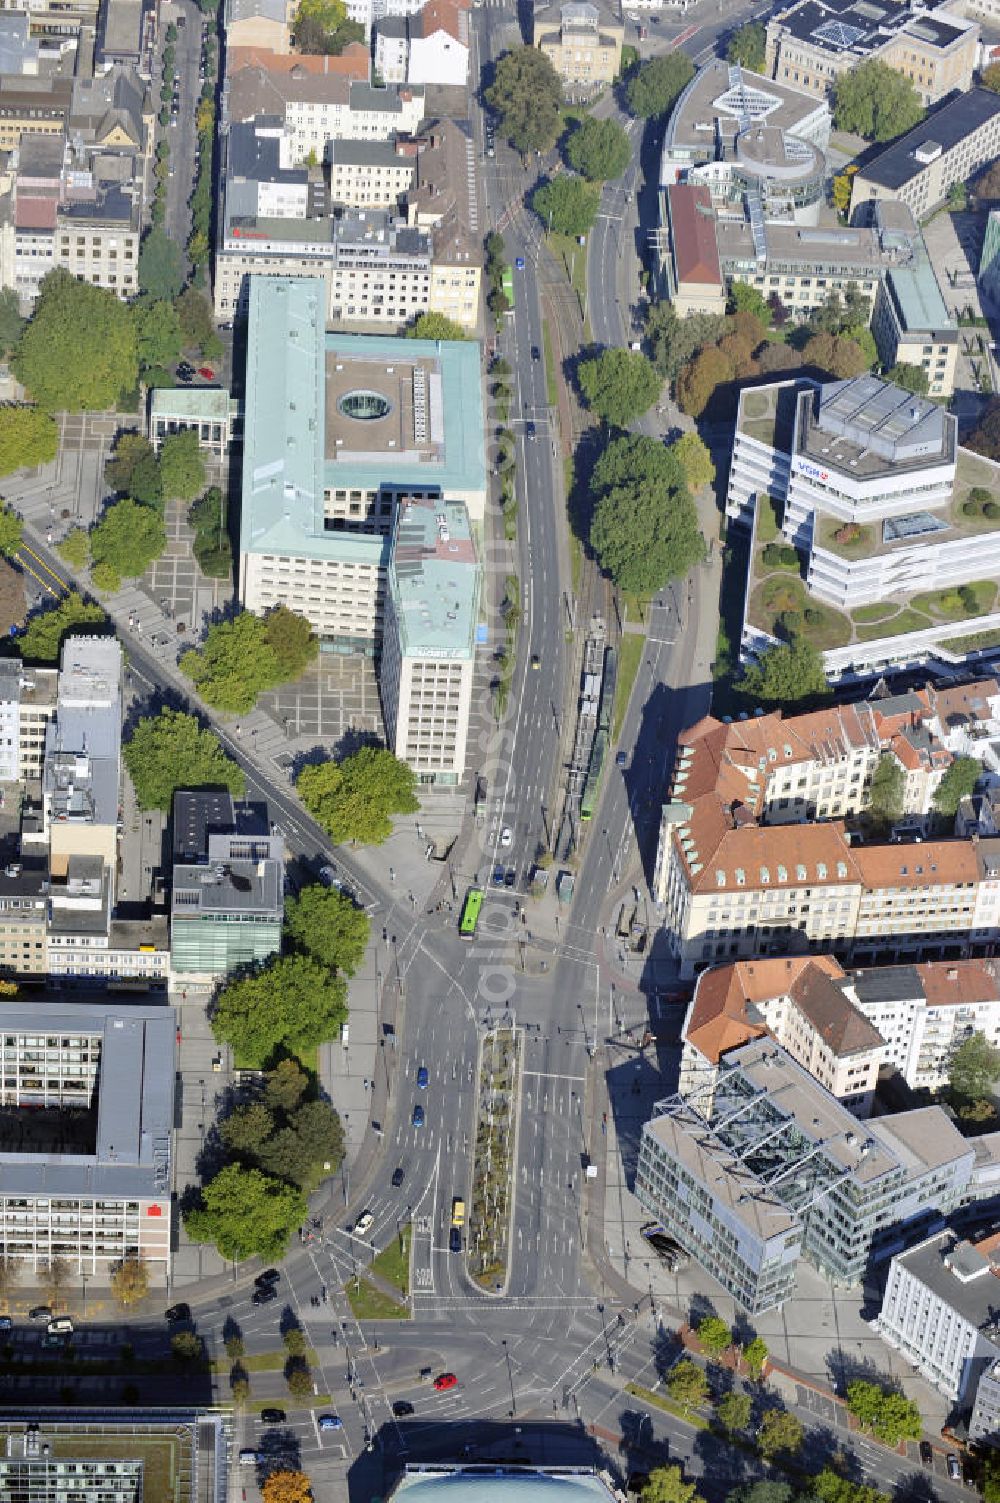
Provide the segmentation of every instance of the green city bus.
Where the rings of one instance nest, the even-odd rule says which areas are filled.
[[[461,913],[459,928],[460,937],[465,940],[472,940],[476,933],[480,914],[485,895],[482,889],[470,888],[466,896]]]

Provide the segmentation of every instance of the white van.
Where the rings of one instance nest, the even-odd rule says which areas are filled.
[[[47,1330],[48,1334],[57,1335],[71,1335],[74,1331],[74,1325],[72,1319],[67,1316],[51,1318],[47,1323]]]

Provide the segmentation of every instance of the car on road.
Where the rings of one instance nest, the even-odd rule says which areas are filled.
[[[949,1452],[946,1458],[946,1462],[948,1473],[950,1480],[960,1482],[962,1479],[961,1467],[957,1456],[954,1452]]]
[[[258,1454],[255,1448],[241,1448],[239,1452],[239,1464],[242,1466],[256,1466],[258,1459]]]
[[[515,258],[515,268],[520,271],[525,270],[525,259],[522,255]]]
[[[627,765],[627,757],[625,752],[619,751],[616,756],[616,766],[620,769],[624,769]]]
[[[271,1285],[257,1288],[253,1293],[252,1298],[252,1304],[256,1306],[261,1306],[274,1301],[278,1299],[278,1292],[275,1286]]]
[[[931,1467],[933,1464],[933,1450],[931,1444],[925,1440],[919,1442],[919,1452],[921,1463],[926,1467]]]
[[[409,1416],[415,1413],[413,1404],[405,1400],[398,1400],[393,1402],[392,1407],[393,1415],[398,1418]]]
[[[416,1083],[419,1089],[427,1089],[429,1080],[429,1076],[427,1067],[422,1065],[417,1072]]]
[[[529,420],[526,424],[525,430],[526,434],[526,438],[530,441],[534,440],[536,436],[536,426],[534,422]]]
[[[0,1316],[0,1330],[5,1332],[13,1330],[13,1319],[9,1315]]]
[[[364,1236],[371,1228],[374,1223],[374,1215],[369,1211],[365,1211],[358,1219],[354,1226],[353,1232],[355,1236]]]
[[[281,1281],[281,1274],[279,1270],[275,1268],[270,1268],[263,1271],[255,1277],[254,1283],[256,1287],[260,1288],[275,1285]]]
[[[413,1108],[411,1122],[414,1127],[422,1127],[425,1122],[425,1114],[423,1106],[419,1103],[416,1103]]]
[[[461,1252],[462,1248],[462,1233],[460,1228],[454,1226],[450,1228],[449,1241],[449,1250],[453,1253]]]
[[[494,869],[492,878],[494,885],[503,886],[505,878],[505,869],[502,865],[498,865]]]
[[[540,659],[538,654],[533,654],[531,658],[531,668],[537,672],[540,668]]]
[[[260,1415],[260,1419],[263,1424],[280,1424],[286,1422],[286,1412],[280,1408],[262,1408]]]
[[[339,1416],[335,1414],[323,1414],[318,1417],[318,1428],[322,1431],[334,1431],[342,1429],[342,1422]]]
[[[445,1372],[440,1374],[434,1379],[433,1384],[434,1389],[438,1391],[445,1391],[454,1388],[458,1382],[456,1375],[451,1372]]]
[[[491,158],[495,157],[495,145],[492,137],[486,139],[486,146],[485,151],[487,157]]]
[[[516,880],[516,871],[514,867],[509,867],[506,871],[504,880],[505,886],[509,889],[514,887]]]
[[[392,1188],[399,1188],[403,1183],[405,1176],[405,1169],[400,1165],[393,1173],[391,1180]]]
[[[502,848],[510,848],[513,841],[512,830],[508,827],[503,827],[500,837],[500,844]]]
[[[531,348],[531,359],[536,362],[540,360],[540,354],[539,347],[534,344]]]
[[[39,1305],[41,1306],[32,1307],[29,1312],[29,1318],[35,1320],[48,1320],[52,1318],[52,1311],[50,1307],[46,1305]]]
[[[213,368],[206,366],[196,368],[199,376],[206,380],[213,380],[215,377],[215,372]]]
[[[336,869],[331,865],[323,865],[319,871],[319,878],[326,886],[336,889],[341,889],[343,885],[336,873]]]
[[[72,1335],[74,1331],[74,1324],[71,1318],[67,1316],[58,1316],[50,1319],[47,1324],[47,1333],[51,1335]]]
[[[191,1316],[190,1306],[184,1302],[180,1302],[169,1307],[165,1312],[165,1318],[168,1323],[176,1323],[189,1320]]]

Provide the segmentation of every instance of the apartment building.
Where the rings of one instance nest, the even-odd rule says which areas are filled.
[[[533,44],[546,55],[567,88],[591,92],[614,81],[620,70],[624,31],[620,10],[586,0],[567,0],[537,7],[533,15]]]
[[[49,76],[31,78],[15,75],[0,77],[0,150],[14,150],[24,134],[63,136],[66,122],[72,109],[74,84],[72,79]]]
[[[214,979],[227,975],[240,966],[264,960],[280,951],[284,908],[284,838],[273,833],[266,805],[235,805],[229,793],[181,791],[175,794],[173,812],[173,874],[171,892],[170,949],[172,974]]]
[[[1000,155],[1000,96],[978,86],[947,100],[910,132],[887,145],[881,152],[868,161],[852,179],[851,214],[861,205],[879,199],[897,199],[907,204],[918,221],[924,218],[943,202],[953,184],[968,182],[980,168]]]
[[[402,503],[397,510],[388,575],[380,680],[387,744],[414,769],[421,784],[457,785],[464,776],[482,582],[482,571],[464,504],[430,499]]]
[[[643,1128],[636,1179],[636,1197],[749,1314],[780,1306],[793,1290],[797,1265],[803,1256],[836,1284],[849,1287],[861,1282],[871,1265],[888,1260],[903,1241],[913,1241],[941,1217],[975,1195],[975,1153],[939,1107],[919,1109],[861,1123],[779,1045],[758,1039],[725,1055],[710,1092],[661,1101]]]
[[[143,1257],[155,1287],[168,1281],[170,1262],[171,1192],[170,1158],[173,1120],[176,1016],[170,1007],[120,1006],[108,1001],[71,1002],[39,1000],[29,1008],[19,999],[0,1007],[0,1060],[4,1105],[15,1110],[24,1129],[16,1152],[0,1152],[0,1253],[17,1258],[34,1277],[55,1257],[66,1259],[73,1274],[107,1283],[112,1266],[127,1254]],[[52,1151],[52,1134],[36,1130],[38,1107],[65,1114],[61,1152]]]
[[[25,666],[16,659],[0,660],[0,783],[18,783],[36,779],[41,775],[46,728],[55,713],[58,681],[58,670]]]
[[[291,25],[293,8],[287,0],[225,0],[224,25],[227,48],[261,48],[280,54],[289,54],[291,46]]]
[[[864,61],[875,58],[908,78],[924,105],[932,105],[955,90],[964,91],[970,87],[977,58],[980,31],[976,23],[938,7],[915,10],[897,0],[874,9],[854,0],[800,0],[778,11],[767,21],[766,66],[776,79],[824,97],[841,74]]]
[[[326,167],[330,199],[333,203],[356,208],[395,208],[413,184],[417,143],[336,140],[328,143]]]

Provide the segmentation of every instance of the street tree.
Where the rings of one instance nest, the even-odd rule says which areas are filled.
[[[201,1337],[192,1331],[182,1331],[174,1335],[170,1342],[171,1352],[178,1364],[184,1367],[190,1367],[202,1362],[204,1358],[204,1349]]]
[[[77,527],[71,530],[64,539],[57,544],[57,550],[66,563],[74,570],[79,571],[86,566],[90,559],[89,536],[85,528]]]
[[[703,1369],[691,1359],[685,1358],[675,1364],[667,1378],[667,1389],[671,1398],[686,1410],[697,1408],[705,1402],[708,1396],[708,1382]]]
[[[307,667],[319,656],[319,641],[307,619],[284,605],[279,605],[268,610],[263,619],[262,640],[273,653],[277,664],[277,683],[284,683],[300,677]]]
[[[889,1503],[889,1496],[866,1484],[852,1482],[831,1467],[826,1467],[811,1479],[809,1490],[812,1497],[820,1503]]]
[[[297,948],[323,964],[353,976],[368,945],[370,923],[367,914],[344,894],[319,883],[304,886],[297,897],[287,902],[285,908],[286,932]]]
[[[305,1333],[301,1326],[296,1324],[291,1324],[284,1331],[282,1335],[283,1344],[286,1351],[290,1356],[305,1356],[308,1346]]]
[[[32,399],[49,412],[103,410],[115,407],[122,394],[134,390],[139,375],[135,323],[131,310],[111,291],[80,280],[62,267],[49,272],[42,282],[35,309],[14,350],[10,365]]]
[[[561,174],[536,187],[531,197],[531,207],[547,230],[575,237],[586,235],[594,224],[600,204],[600,188],[579,176]]]
[[[266,964],[227,982],[214,1000],[211,1021],[213,1033],[218,1041],[229,1044],[240,1057],[263,1069],[282,1050],[295,1054],[332,1039],[347,1016],[346,982],[306,955],[273,956]]]
[[[981,1031],[975,1031],[957,1047],[951,1057],[948,1067],[948,1079],[951,1093],[962,1102],[972,1102],[989,1097],[993,1084],[1000,1076],[1000,1051],[991,1045]]]
[[[285,1372],[286,1382],[289,1392],[295,1397],[305,1398],[311,1395],[313,1391],[313,1381],[311,1371],[307,1363],[301,1358],[292,1358],[286,1365]]]
[[[954,818],[963,799],[973,792],[977,783],[983,774],[983,766],[976,757],[962,756],[953,760],[937,787],[932,797],[932,802],[937,813],[947,818]]]
[[[871,58],[840,74],[833,86],[834,120],[837,129],[858,134],[870,141],[883,142],[891,140],[916,126],[924,118],[925,112],[912,82],[903,74],[879,60]]]
[[[747,23],[737,28],[730,38],[727,48],[726,56],[729,63],[737,63],[751,72],[760,74],[764,72],[766,56],[766,31],[763,23],[755,21]]]
[[[919,1440],[923,1433],[923,1423],[917,1404],[897,1391],[869,1381],[856,1379],[847,1386],[847,1408],[863,1427],[871,1430],[884,1444],[895,1447],[902,1440]]]
[[[187,349],[198,350],[205,359],[217,358],[222,352],[222,343],[215,329],[211,308],[203,293],[193,286],[185,289],[175,300],[175,305]]]
[[[750,1423],[752,1407],[751,1397],[747,1393],[734,1389],[723,1395],[716,1408],[716,1414],[719,1421],[726,1430],[732,1434],[736,1434],[746,1431]]]
[[[243,1409],[251,1396],[251,1385],[245,1368],[238,1365],[232,1368],[230,1374],[230,1390],[232,1402],[237,1409]]]
[[[602,182],[620,177],[625,171],[631,159],[631,148],[628,134],[616,120],[585,116],[571,133],[566,148],[566,153],[572,167],[590,182]]]
[[[310,1482],[306,1474],[300,1471],[279,1470],[270,1472],[263,1482],[261,1490],[263,1503],[312,1503],[312,1492]]]
[[[802,1446],[804,1432],[801,1422],[795,1415],[783,1409],[769,1409],[764,1414],[758,1431],[757,1442],[761,1456],[768,1462],[780,1453],[795,1454]]]
[[[310,1078],[295,1059],[288,1058],[280,1061],[278,1065],[267,1074],[265,1086],[265,1100],[268,1107],[275,1111],[292,1112],[298,1106],[310,1088]]]
[[[405,335],[409,338],[439,341],[464,341],[468,333],[463,326],[440,312],[430,311],[419,314],[405,330]]]
[[[218,1123],[219,1134],[227,1149],[236,1154],[247,1154],[256,1157],[262,1148],[275,1132],[275,1117],[262,1102],[253,1102],[236,1108]]]
[[[51,415],[39,408],[16,404],[0,406],[0,475],[7,475],[21,468],[33,467],[51,462],[55,458],[58,447],[58,427]],[[0,544],[2,551],[9,552]]]
[[[885,830],[900,819],[903,813],[906,784],[906,774],[902,765],[893,753],[886,752],[881,755],[873,773],[869,794],[870,811],[874,824]]]
[[[66,1304],[66,1291],[71,1281],[72,1271],[69,1260],[61,1256],[53,1256],[38,1271],[38,1282],[53,1309],[58,1309]]]
[[[101,593],[116,593],[122,586],[122,577],[115,565],[103,559],[92,563],[91,572],[91,581],[95,589]]]
[[[929,389],[929,379],[925,367],[906,362],[896,362],[886,374],[885,379],[900,388],[915,395],[926,396]]]
[[[646,356],[640,352],[619,348],[612,348],[581,362],[578,368],[578,383],[588,406],[610,426],[623,428],[646,412],[659,397],[662,387],[662,380]]]
[[[365,746],[339,762],[327,761],[303,768],[297,779],[297,789],[306,807],[336,843],[381,844],[392,832],[392,815],[414,813],[419,809],[412,769],[387,749]]]
[[[190,502],[203,489],[205,478],[205,465],[204,456],[199,444],[197,432],[193,429],[185,429],[164,437],[160,452],[160,469],[164,497]]]
[[[260,1150],[258,1156],[260,1167],[266,1171],[299,1186],[309,1194],[316,1189],[327,1175],[336,1171],[342,1161],[344,1148],[343,1132],[338,1114],[328,1102],[312,1101],[302,1105]]]
[[[678,374],[676,385],[676,396],[678,405],[685,414],[692,417],[701,417],[719,386],[724,385],[733,380],[735,373],[732,363],[718,346],[710,346],[701,350]]]
[[[17,343],[26,322],[20,312],[20,304],[17,292],[13,287],[0,288],[0,357],[6,358]]]
[[[697,513],[676,457],[653,439],[631,436],[613,441],[594,467],[590,489],[595,501],[589,538],[599,563],[620,589],[641,594],[653,594],[670,580],[681,577],[704,558],[704,540],[698,528]]]
[[[690,491],[696,492],[715,481],[716,470],[707,446],[694,430],[685,433],[670,446],[670,450],[679,463]]]
[[[33,616],[18,640],[22,656],[26,661],[57,663],[65,636],[85,631],[92,633],[95,627],[106,625],[107,618],[103,609],[95,603],[85,602],[75,591],[65,596],[52,608]]]
[[[183,347],[183,337],[177,312],[170,301],[159,300],[148,302],[141,302],[135,305],[138,357],[144,380],[148,381],[148,373],[152,371],[165,371],[180,359]]]
[[[762,1479],[756,1482],[744,1484],[736,1488],[727,1495],[726,1503],[790,1503],[794,1496],[794,1491],[790,1484],[767,1479]]]
[[[113,454],[105,464],[105,480],[114,492],[121,496],[127,495],[144,505],[162,508],[163,491],[159,460],[153,445],[143,435],[132,432],[124,432],[119,435]]]
[[[724,315],[692,314],[682,319],[678,318],[671,303],[665,299],[650,302],[647,311],[644,335],[652,360],[658,371],[666,380],[675,381],[681,369],[703,348],[716,344],[726,331],[727,320]]]
[[[554,145],[562,125],[562,82],[548,57],[534,46],[522,46],[503,54],[497,62],[493,81],[486,91],[486,102],[500,115],[502,131],[516,150],[524,154],[533,151],[545,152]]]
[[[162,554],[166,544],[166,534],[163,519],[155,509],[140,504],[127,497],[107,508],[100,522],[90,532],[91,557],[95,564],[104,563],[122,577],[139,577]]]
[[[641,1503],[705,1503],[693,1482],[684,1480],[682,1468],[678,1465],[669,1465],[655,1468],[651,1470],[641,1493]]]
[[[713,1357],[718,1357],[732,1345],[733,1341],[732,1329],[727,1322],[718,1316],[711,1315],[705,1317],[698,1326],[696,1332],[699,1341],[707,1353]]]
[[[117,1263],[111,1275],[111,1290],[116,1300],[124,1308],[139,1302],[147,1295],[149,1288],[149,1271],[147,1262],[140,1256],[127,1256]]]
[[[180,294],[186,279],[186,267],[180,246],[161,228],[154,227],[147,232],[142,241],[138,264],[138,278],[141,291],[145,296],[153,300],[174,299]]]
[[[783,643],[762,653],[758,661],[747,668],[736,686],[744,698],[762,706],[788,708],[828,697],[829,688],[820,654],[804,638],[798,637],[787,643]]]
[[[195,1242],[213,1242],[223,1257],[236,1262],[256,1256],[269,1262],[280,1259],[287,1250],[292,1234],[304,1221],[308,1207],[306,1196],[296,1187],[239,1164],[228,1164],[202,1188],[199,1203],[185,1214],[185,1224],[188,1234]]]
[[[641,65],[630,78],[627,87],[628,104],[633,114],[641,118],[663,115],[670,110],[683,90],[694,76],[695,70],[693,63],[686,53],[678,49],[661,55]]]
[[[123,748],[124,760],[141,808],[171,812],[174,793],[179,789],[226,789],[236,797],[243,795],[245,784],[243,770],[225,754],[215,733],[202,727],[195,716],[167,708],[154,715],[141,718]]]
[[[742,1352],[743,1361],[751,1378],[755,1381],[761,1381],[769,1354],[767,1346],[761,1336],[756,1336],[744,1345]]]
[[[252,612],[242,611],[234,617],[211,626],[200,649],[193,649],[180,656],[179,667],[192,681],[205,701],[214,708],[231,713],[242,714],[252,709],[260,694],[279,682],[278,658],[273,648],[264,640],[263,620]]]

